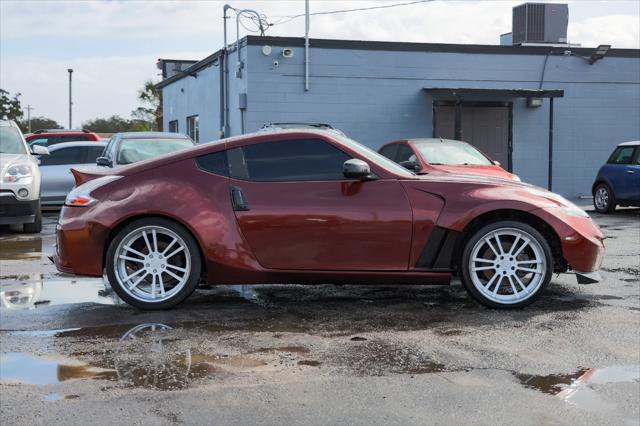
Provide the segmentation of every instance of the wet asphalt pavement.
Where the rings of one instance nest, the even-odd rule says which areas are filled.
[[[103,280],[79,278],[58,273],[47,258],[54,242],[55,215],[47,215],[42,235],[22,235],[0,227],[0,418],[3,424],[339,424],[640,424],[640,209],[625,209],[608,216],[592,215],[609,238],[603,270],[608,280],[596,285],[578,285],[570,274],[554,277],[546,294],[534,305],[519,311],[488,310],[469,299],[458,281],[451,286],[232,286],[201,289],[179,307],[170,311],[142,312],[123,304]]]

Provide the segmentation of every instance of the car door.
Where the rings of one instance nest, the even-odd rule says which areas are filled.
[[[394,179],[382,179],[367,181],[345,179],[342,172],[343,163],[352,157],[327,141],[319,138],[278,140],[242,146],[228,151],[231,190],[237,221],[243,235],[261,265],[265,268],[295,270],[358,270],[362,271],[407,270],[410,252],[412,225],[412,213],[407,197],[400,183]]]
[[[41,172],[41,199],[44,204],[58,204],[63,202],[67,194],[73,187],[75,182],[70,170],[73,167],[81,166],[85,160],[85,152],[82,147],[70,147],[54,150],[47,156],[42,156],[40,168]]]
[[[634,204],[640,203],[640,146],[636,146],[634,156],[631,163],[628,167],[626,173],[628,180],[629,189],[628,200],[634,201]]]
[[[611,186],[617,201],[629,200],[633,198],[634,189],[633,185],[634,179],[634,175],[638,173],[638,167],[632,164],[632,160],[634,156],[635,146],[618,146],[603,168],[601,174],[605,176]]]

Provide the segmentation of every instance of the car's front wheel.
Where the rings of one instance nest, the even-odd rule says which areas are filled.
[[[533,303],[540,295],[551,279],[553,268],[553,260],[550,246],[544,237],[534,228],[524,223],[515,221],[499,221],[485,226],[474,233],[464,247],[460,266],[461,279],[468,293],[475,299],[488,307],[505,309],[522,307]]]
[[[106,269],[110,284],[122,300],[141,309],[168,309],[180,303],[193,293],[199,281],[202,266],[198,245],[189,232],[181,226],[169,220],[158,218],[137,220],[122,228],[109,245],[106,258]]]
[[[595,188],[593,201],[596,211],[600,213],[611,213],[615,210],[616,206],[615,202],[614,195],[610,187],[606,184],[602,183]]]

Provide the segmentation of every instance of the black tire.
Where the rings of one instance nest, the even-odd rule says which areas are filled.
[[[504,309],[517,309],[528,305],[536,301],[544,291],[551,279],[553,272],[553,258],[550,246],[542,234],[526,223],[515,221],[504,220],[491,223],[474,232],[467,241],[463,248],[460,267],[460,278],[468,294],[477,301],[486,306],[491,308]],[[470,259],[475,246],[482,239],[489,234],[500,229],[514,229],[527,234],[532,238],[536,240],[542,251],[541,255],[544,257],[544,266],[546,270],[542,271],[540,283],[535,291],[533,292],[525,299],[516,303],[501,303],[490,299],[480,292],[474,283],[471,275],[470,266]],[[503,278],[499,278],[496,285],[500,286]],[[497,270],[493,273],[498,274]],[[496,254],[496,263],[498,258]]]
[[[616,208],[616,204],[615,195],[610,187],[605,183],[600,183],[595,187],[593,194],[593,204],[596,211],[603,214],[610,213],[614,212]],[[597,200],[599,192],[606,194],[606,202]]]
[[[199,247],[197,243],[190,233],[182,226],[177,223],[167,219],[161,218],[149,218],[136,220],[127,225],[117,233],[110,243],[105,258],[105,267],[108,279],[110,284],[119,297],[127,303],[140,309],[147,310],[158,310],[169,309],[181,303],[193,293],[197,286],[200,280],[202,268],[201,256]],[[116,276],[115,263],[116,252],[122,240],[135,231],[145,227],[151,227],[154,226],[161,227],[171,230],[181,238],[189,249],[190,269],[186,283],[179,292],[175,293],[170,299],[156,302],[143,301],[132,296],[123,288]]]
[[[23,232],[31,234],[36,233],[40,233],[42,230],[42,213],[40,201],[38,201],[37,209],[35,215],[35,221],[32,223],[27,223],[23,224]]]

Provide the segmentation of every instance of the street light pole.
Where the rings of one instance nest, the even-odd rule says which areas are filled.
[[[73,106],[72,97],[72,77],[73,69],[70,68],[67,70],[69,74],[69,129],[72,129],[72,104]]]
[[[31,133],[32,129],[31,126],[31,110],[34,109],[31,105],[27,105],[27,109],[26,107],[27,113],[28,129],[28,133]]]

